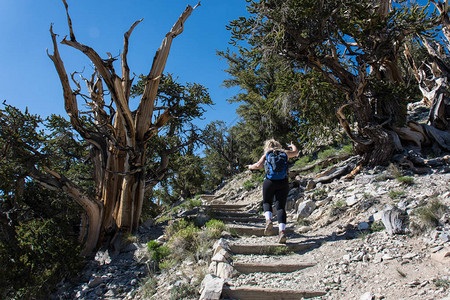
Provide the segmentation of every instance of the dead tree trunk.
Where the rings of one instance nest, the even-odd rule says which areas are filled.
[[[61,43],[79,50],[89,58],[95,67],[95,71],[90,80],[85,79],[89,96],[84,95],[84,99],[90,107],[89,115],[91,122],[87,127],[80,117],[81,112],[78,108],[77,99],[81,94],[81,85],[72,78],[77,88],[72,90],[64,65],[59,53],[56,38],[51,26],[50,31],[53,43],[53,54],[48,54],[55,66],[62,85],[66,111],[74,128],[90,146],[90,155],[94,168],[94,179],[96,187],[96,196],[87,196],[74,184],[52,171],[43,173],[35,172],[33,177],[48,187],[66,190],[85,210],[88,218],[84,254],[90,254],[107,238],[114,239],[137,228],[139,223],[146,188],[145,155],[147,143],[170,118],[170,108],[162,112],[154,107],[159,82],[162,75],[173,39],[183,31],[185,22],[195,7],[188,6],[165,37],[154,58],[140,103],[136,113],[131,112],[129,105],[130,92],[133,80],[130,75],[127,59],[129,38],[133,30],[142,20],[136,21],[124,36],[124,47],[121,57],[122,78],[117,75],[113,66],[115,59],[110,55],[108,59],[103,59],[91,48],[77,41],[73,29],[67,3],[63,0],[66,10],[70,34],[68,39],[64,38]],[[166,159],[161,158],[162,175],[165,169]],[[156,113],[156,121],[152,122]]]
[[[447,55],[442,46],[423,37],[422,41],[429,55],[430,61],[422,63],[422,66],[417,66],[408,48],[405,49],[405,55],[418,83],[423,96],[424,103],[430,107],[430,111],[428,120],[428,124],[440,130],[446,131],[450,131],[450,97],[449,90],[450,68]],[[447,51],[450,50],[450,31],[449,0],[431,0],[440,14],[439,17],[442,33],[446,40]]]

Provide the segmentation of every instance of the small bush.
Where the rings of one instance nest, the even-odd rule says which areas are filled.
[[[333,202],[332,208],[341,208],[346,206],[346,203],[344,201],[340,200],[336,201],[334,204]]]
[[[412,185],[414,182],[414,178],[410,176],[400,176],[402,177],[398,177],[397,180],[401,183],[407,185]]]
[[[184,283],[177,286],[174,286],[170,291],[170,300],[189,299],[193,298],[197,298],[197,292],[195,287],[189,284],[185,283]]]
[[[335,216],[339,215],[345,211],[347,206],[345,202],[341,200],[339,200],[334,203],[333,203],[331,207],[330,216]]]
[[[294,169],[300,169],[308,165],[308,164],[311,160],[311,156],[309,155],[305,155],[307,156],[303,156],[297,160],[294,164]]]
[[[174,266],[176,265],[177,261],[173,259],[167,259],[163,261],[159,264],[159,268],[162,270],[169,269]]]
[[[353,145],[351,144],[347,144],[349,145],[344,145],[341,150],[340,152],[343,154],[352,154],[353,152]]]
[[[337,149],[333,148],[327,148],[322,151],[318,153],[318,158],[319,160],[323,160],[331,157],[337,155],[338,151]]]
[[[404,195],[405,195],[405,191],[397,191],[391,190],[389,193],[389,197],[394,200],[400,198]]]
[[[434,199],[423,207],[419,208],[415,211],[414,215],[418,217],[422,224],[423,229],[433,228],[439,225],[439,221],[442,216],[449,208],[438,200]]]
[[[327,194],[327,192],[323,189],[317,189],[319,190],[315,190],[313,193],[313,196],[316,197],[326,196]]]
[[[257,186],[250,180],[248,180],[244,182],[243,187],[244,190],[247,191],[254,189]]]
[[[264,180],[264,174],[263,172],[259,172],[257,173],[253,173],[251,179],[252,177],[252,181],[259,183],[262,183]]]
[[[201,206],[203,204],[202,200],[198,199],[190,199],[189,204],[190,202],[190,205],[192,208]]]
[[[158,264],[170,255],[170,250],[168,247],[159,245],[160,244],[156,241],[152,240],[147,243],[147,246],[152,259],[152,260]]]
[[[381,220],[379,221],[373,222],[370,226],[370,232],[379,232],[384,230],[385,228],[385,227]]]
[[[212,238],[219,238],[221,234],[226,228],[226,226],[222,221],[213,219],[211,220],[209,220],[205,225],[206,229],[212,233]]]
[[[182,220],[179,220],[166,227],[165,231],[166,235],[170,237],[182,229],[186,228],[189,224],[189,222],[184,219],[180,219]]]
[[[434,285],[438,288],[443,288],[445,290],[450,289],[450,280],[442,278],[438,278],[433,280]]]

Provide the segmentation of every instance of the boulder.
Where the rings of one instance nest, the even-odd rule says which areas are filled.
[[[230,252],[230,248],[227,241],[225,239],[221,238],[218,240],[217,240],[213,246],[214,251],[213,256],[218,253],[221,249],[223,249],[228,252]]]
[[[224,282],[224,279],[214,276],[210,274],[207,274],[203,280],[201,284],[200,291],[200,300],[219,300],[222,293],[223,286]]]
[[[316,207],[315,203],[311,200],[306,200],[308,201],[304,201],[298,205],[297,213],[297,217],[299,218],[303,218],[307,217],[313,212]]]
[[[233,266],[232,267],[229,263],[223,262],[218,262],[217,264],[217,268],[216,275],[221,278],[225,279],[229,279],[233,277],[236,273],[236,271]]]

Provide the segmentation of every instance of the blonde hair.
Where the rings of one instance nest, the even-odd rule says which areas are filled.
[[[272,150],[282,150],[282,146],[279,142],[274,139],[270,139],[265,141],[264,150],[265,154],[266,153]]]

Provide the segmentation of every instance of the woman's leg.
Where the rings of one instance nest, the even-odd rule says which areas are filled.
[[[265,213],[270,211],[270,215],[272,214],[272,210],[273,200],[275,192],[274,186],[275,188],[275,186],[273,182],[267,179],[265,179],[263,183],[263,208]]]
[[[289,191],[289,184],[287,179],[281,182],[277,183],[279,184],[278,188],[275,193],[275,207],[277,211],[277,220],[279,224],[285,224],[281,226],[285,227],[286,221],[286,211],[285,209],[287,198]],[[282,229],[280,225],[280,231],[286,229],[284,228]]]
[[[265,220],[266,220],[264,234],[266,235],[270,235],[272,234],[273,224],[271,218],[272,220],[272,208],[274,193],[274,186],[273,182],[267,179],[266,179],[263,184],[263,205]]]

